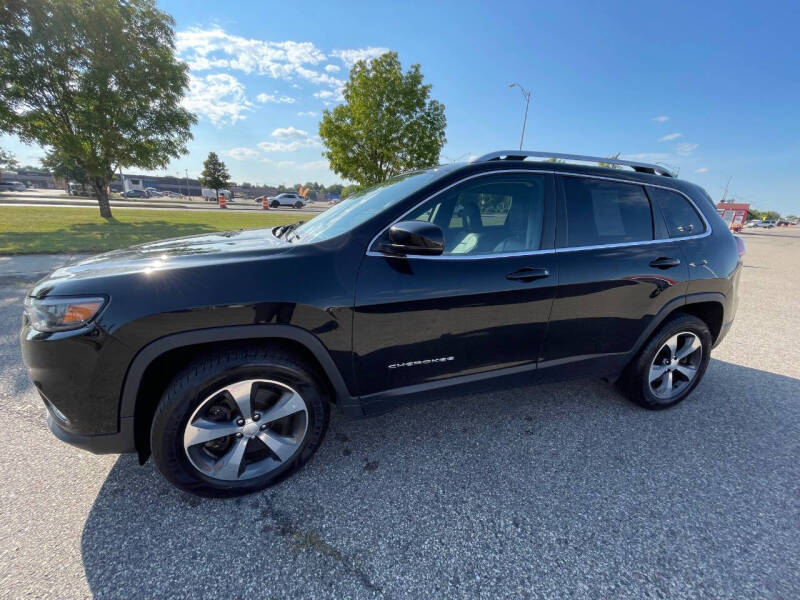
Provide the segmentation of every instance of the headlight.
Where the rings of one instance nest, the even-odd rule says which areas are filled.
[[[86,325],[99,313],[105,302],[105,297],[48,297],[41,299],[29,297],[25,301],[25,312],[32,328],[38,331],[49,332],[72,330],[80,328]]]

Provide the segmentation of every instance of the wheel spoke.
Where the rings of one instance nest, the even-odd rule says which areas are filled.
[[[676,366],[676,370],[684,376],[690,381],[693,379],[697,372],[697,368],[693,367],[689,365],[684,365],[680,364]]]
[[[670,371],[665,375],[662,386],[664,391],[668,394],[672,392],[673,386],[673,373]]]
[[[653,364],[650,369],[649,376],[649,382],[651,383],[664,375],[667,370],[667,367],[662,365]]]
[[[252,393],[253,381],[243,381],[231,385],[226,388],[226,390],[233,398],[238,406],[243,418],[250,419],[252,415]]]
[[[234,480],[238,479],[241,467],[242,460],[248,443],[248,438],[241,438],[236,442],[228,452],[219,459],[214,467],[214,476],[221,479],[230,480]]]
[[[237,426],[229,421],[219,422],[215,422],[201,418],[192,423],[187,424],[184,434],[184,444],[187,447],[203,443],[233,434],[239,430]]]
[[[681,348],[676,354],[676,358],[680,359],[684,359],[692,354],[701,348],[702,346],[698,336],[692,335],[691,341],[687,340]]]
[[[669,350],[670,353],[669,358],[672,359],[676,356],[678,337],[677,335],[669,339],[665,344],[665,345]]]
[[[257,437],[275,453],[279,458],[283,462],[292,456],[298,446],[298,442],[293,438],[277,434],[269,429],[259,432]]]
[[[271,407],[262,414],[262,421],[267,422],[272,422],[290,415],[306,410],[305,404],[300,396],[293,392],[287,392]]]

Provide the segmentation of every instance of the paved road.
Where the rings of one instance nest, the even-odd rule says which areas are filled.
[[[51,207],[74,206],[97,207],[97,199],[74,197],[70,196],[61,190],[28,190],[24,192],[0,192],[0,206],[47,206]],[[185,209],[213,211],[220,210],[216,203],[208,202],[196,197],[191,199],[157,197],[145,199],[125,199],[111,200],[111,208],[157,209],[164,210]],[[325,211],[329,206],[326,202],[311,202],[300,210],[289,207],[282,207],[268,210],[278,212],[306,212],[317,213]],[[251,200],[241,198],[228,203],[228,210],[247,210],[258,211],[263,210],[262,206]]]
[[[132,457],[94,456],[59,443],[44,428],[44,410],[23,373],[15,338],[25,282],[9,279],[0,282],[0,469],[0,597],[82,598],[198,597],[328,598],[798,598],[800,591],[800,343],[798,334],[800,230],[746,233],[748,248],[738,321],[713,358],[706,377],[690,400],[670,411],[651,413],[632,406],[601,381],[589,380],[468,395],[402,409],[372,420],[351,423],[335,416],[324,445],[308,467],[278,487],[235,501],[202,500],[180,494],[161,480],[151,463],[140,468]]]

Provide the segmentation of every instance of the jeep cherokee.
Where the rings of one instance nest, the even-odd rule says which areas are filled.
[[[707,193],[656,165],[553,153],[510,151],[492,153],[467,164],[440,166],[401,175],[352,196],[305,223],[268,229],[207,234],[151,243],[90,258],[58,270],[36,284],[27,297],[20,342],[28,371],[47,408],[49,428],[62,440],[97,453],[137,452],[142,463],[151,455],[162,474],[180,489],[200,495],[229,496],[256,491],[294,472],[314,454],[325,434],[331,406],[354,418],[384,412],[415,396],[429,398],[439,391],[596,376],[612,381],[634,402],[648,409],[664,409],[684,400],[702,379],[712,350],[731,327],[744,246],[719,217]],[[527,160],[546,157],[565,158],[569,163]],[[578,163],[609,163],[612,169]]]

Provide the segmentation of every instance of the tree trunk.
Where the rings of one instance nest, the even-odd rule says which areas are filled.
[[[110,205],[107,185],[105,180],[99,176],[92,179],[93,188],[97,196],[101,216],[104,218],[109,219],[113,218]]]

